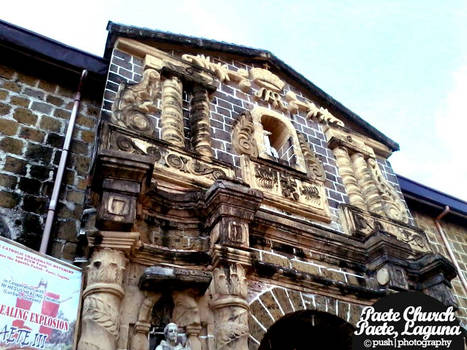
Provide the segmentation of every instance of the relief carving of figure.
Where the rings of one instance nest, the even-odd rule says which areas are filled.
[[[179,333],[178,332],[178,326],[174,323],[169,323],[164,329],[165,340],[162,340],[160,344],[156,348],[155,350],[190,350],[189,346],[185,344],[180,343],[178,337]]]

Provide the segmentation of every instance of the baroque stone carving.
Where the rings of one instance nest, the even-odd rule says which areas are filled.
[[[244,156],[241,157],[242,174],[243,180],[253,188],[261,190],[264,194],[266,203],[274,207],[280,208],[290,213],[297,213],[297,214],[328,222],[329,220],[329,209],[323,183],[309,180],[304,177],[300,177],[293,173],[281,168],[267,165],[259,161],[252,160]]]
[[[407,223],[409,218],[408,219],[408,215],[407,210],[402,200],[399,195],[395,190],[386,180],[381,172],[377,163],[375,159],[371,158],[368,160],[368,164],[383,201],[383,205],[385,214],[390,218],[401,221]]]
[[[265,69],[259,68],[252,68],[249,72],[250,77],[252,81],[253,81],[260,86],[274,92],[281,92],[285,86],[285,82],[278,77],[276,75]]]
[[[147,115],[154,113],[158,110],[156,99],[160,89],[160,75],[155,69],[146,69],[143,73],[143,77],[140,83],[133,85],[129,85],[121,84],[115,101],[112,107],[115,116],[119,125],[123,126],[148,135],[152,135],[155,129],[153,123]]]
[[[368,212],[352,206],[344,206],[343,211],[344,225],[349,233],[350,235],[367,236],[377,231],[382,231],[390,234],[394,236],[399,240],[408,244],[414,252],[431,252],[425,236],[424,232],[416,227],[405,224],[386,217]]]
[[[251,85],[250,81],[248,79],[248,73],[245,69],[240,69],[236,71],[230,70],[226,64],[217,63],[211,62],[211,58],[203,55],[193,55],[186,54],[182,55],[182,61],[188,62],[205,69],[216,75],[218,79],[222,82],[228,82],[232,81],[238,83],[241,90],[247,92]]]
[[[149,155],[154,157],[157,162],[161,157],[161,153],[158,147],[149,144],[149,143],[133,138],[128,137],[121,134],[117,134],[113,136],[115,140],[114,142],[116,150],[117,149],[125,152],[143,155]]]
[[[172,168],[176,169],[182,172],[192,174],[198,176],[205,176],[213,180],[227,176],[225,171],[219,168],[213,167],[203,162],[203,163],[199,161],[173,153],[169,153],[166,157],[166,161],[168,166]]]
[[[324,169],[322,164],[320,160],[319,160],[311,149],[306,139],[305,135],[301,133],[297,133],[298,138],[303,156],[305,160],[307,171],[308,176],[313,180],[324,182],[326,178]]]
[[[282,99],[279,93],[275,91],[272,91],[267,88],[263,87],[261,87],[255,94],[255,98],[258,100],[262,100],[270,104],[274,108],[286,111],[287,107],[282,100]]]
[[[162,102],[161,125],[162,130],[161,135],[161,139],[179,147],[184,147],[184,133],[183,126],[184,128],[182,105],[183,104],[182,93],[183,88],[181,80],[178,77],[174,76],[173,77],[165,79],[162,84]]]
[[[80,350],[96,349],[103,350],[111,350],[115,349],[118,335],[119,325],[119,313],[120,303],[124,293],[122,287],[123,273],[126,263],[126,258],[122,252],[107,248],[95,251],[87,269],[88,284],[83,294],[82,334],[77,348]]]
[[[307,118],[315,118],[320,122],[329,125],[333,125],[343,127],[346,125],[326,109],[322,107],[318,108],[314,103],[310,102],[302,102],[297,98],[296,94],[290,91],[286,95],[286,99],[288,103],[288,109],[291,113],[295,113],[299,111],[303,111],[307,113]]]
[[[213,297],[211,306],[214,310],[215,323],[218,325],[215,332],[216,346],[217,349],[244,349],[247,343],[247,338],[249,333],[248,324],[248,306],[246,301],[247,291],[247,285],[244,267],[240,264],[231,264],[228,266],[220,266],[214,269],[213,274],[212,293]]]
[[[277,178],[277,172],[273,171],[271,168],[259,164],[255,164],[255,177],[260,187],[267,189],[272,189],[276,186],[278,185]]]
[[[192,145],[195,152],[208,158],[212,157],[211,139],[210,130],[210,123],[209,100],[207,90],[199,85],[195,85],[193,89],[193,95],[191,103],[191,108],[192,116],[191,120],[192,136]]]
[[[232,141],[234,149],[239,155],[245,154],[255,158],[258,156],[258,149],[254,137],[253,137],[255,128],[253,122],[250,112],[246,112],[239,117],[233,125],[233,130]]]

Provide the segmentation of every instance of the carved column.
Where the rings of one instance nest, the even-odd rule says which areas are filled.
[[[88,283],[83,295],[84,300],[83,305],[81,325],[81,336],[78,346],[78,350],[113,350],[116,348],[119,329],[119,316],[120,303],[124,294],[122,287],[123,273],[127,260],[122,251],[106,248],[95,251],[87,268],[87,277]]]
[[[362,153],[357,152],[352,154],[351,158],[354,171],[356,177],[364,198],[365,198],[369,210],[380,215],[384,215],[382,204],[380,199],[380,195],[377,187],[373,180],[372,176],[368,167],[365,159]]]
[[[192,119],[191,123],[192,137],[192,144],[195,152],[203,156],[210,158],[212,157],[211,139],[210,130],[210,118],[209,99],[207,89],[197,84],[193,87],[193,96],[191,102]]]
[[[338,166],[339,172],[342,178],[346,191],[348,195],[350,204],[365,210],[366,206],[356,179],[354,175],[352,164],[349,156],[347,151],[344,147],[338,146],[333,149],[333,152],[336,158],[336,162]]]
[[[182,108],[183,104],[183,89],[181,80],[177,76],[173,76],[165,79],[162,84],[162,110],[161,117],[162,139],[170,143],[180,147],[184,147],[184,133],[183,112]]]
[[[246,269],[250,265],[249,244],[249,223],[254,219],[255,213],[262,200],[262,193],[258,191],[231,182],[218,180],[207,193],[206,202],[209,214],[207,223],[211,228],[211,251],[213,262],[213,278],[210,288],[212,298],[210,304],[214,317],[216,350],[225,349],[246,350],[248,346],[248,304],[246,300],[247,294]]]

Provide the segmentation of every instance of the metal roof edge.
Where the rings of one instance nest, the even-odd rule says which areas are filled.
[[[44,58],[59,64],[74,67],[79,71],[86,68],[88,71],[104,77],[107,72],[108,62],[103,58],[86,52],[70,46],[34,32],[1,20],[0,21],[0,42],[4,42],[23,50],[35,53]]]
[[[451,211],[455,211],[463,216],[467,216],[467,202],[453,196],[449,195],[400,175],[397,175],[399,184],[404,195],[408,194],[410,198],[428,206],[430,204],[442,208],[446,206],[450,207]]]

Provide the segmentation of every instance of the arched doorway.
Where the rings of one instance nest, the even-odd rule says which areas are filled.
[[[352,345],[351,338],[355,327],[338,317],[324,312],[308,310],[294,312],[282,317],[269,328],[261,342],[258,350],[308,350],[312,348],[317,349],[341,349],[350,350]]]

